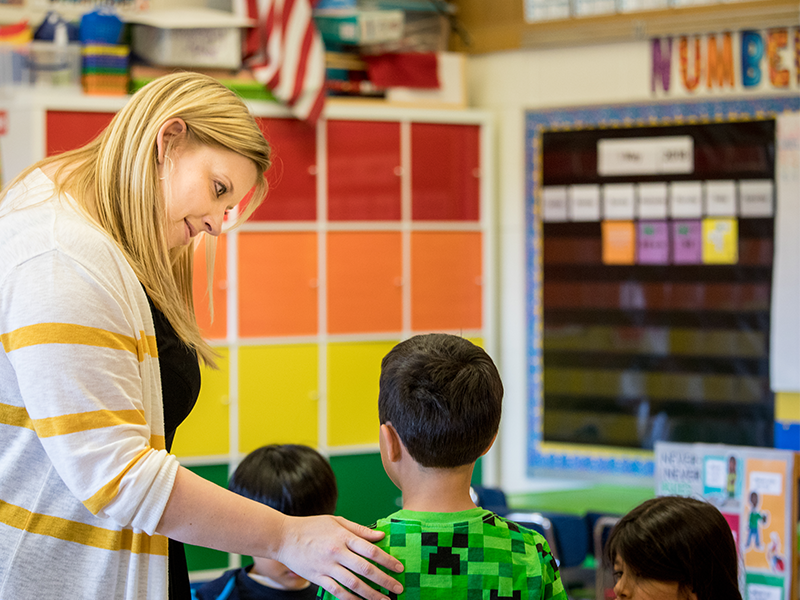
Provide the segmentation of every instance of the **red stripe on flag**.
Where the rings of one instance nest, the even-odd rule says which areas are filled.
[[[244,55],[246,57],[254,56],[264,44],[263,34],[265,33],[265,28],[261,27],[258,17],[258,13],[257,0],[247,0],[247,16],[255,21],[255,25],[248,29],[245,40]]]
[[[306,121],[313,123],[315,123],[320,116],[324,107],[325,97],[325,89],[324,84],[320,89],[309,113],[306,117]]]
[[[292,109],[294,114],[299,118],[313,122],[319,117],[324,105],[325,57],[323,44],[312,19],[312,7],[314,0],[246,0],[248,11],[262,11],[261,19],[250,13],[251,18],[256,18],[260,35],[248,37],[246,49],[250,52],[246,65],[252,69],[256,78],[270,89],[277,99]]]
[[[294,89],[292,94],[287,104],[292,107],[297,101],[302,93],[305,80],[305,76],[309,57],[309,53],[313,39],[314,27],[313,22],[309,22],[306,28],[297,68]]]
[[[292,16],[292,11],[294,7],[295,0],[285,0],[283,4],[283,9],[281,17],[282,21],[282,32],[284,43],[286,39],[286,31],[290,20]]]

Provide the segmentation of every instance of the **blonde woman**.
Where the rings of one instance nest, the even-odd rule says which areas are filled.
[[[239,220],[246,219],[266,196],[264,173],[270,166],[270,148],[243,102],[213,79],[185,72],[159,78],[135,94],[97,139],[77,150],[40,161],[18,176],[0,196],[0,567],[0,598],[175,599],[189,594],[182,549],[173,540],[277,560],[341,598],[385,598],[358,579],[361,575],[395,592],[402,588],[365,558],[397,571],[401,565],[371,544],[383,535],[334,516],[292,518],[210,483],[182,467],[169,451],[175,429],[192,408],[199,390],[199,359],[212,363],[212,353],[197,329],[191,294],[193,240],[200,234],[219,235],[226,212],[241,204]]]

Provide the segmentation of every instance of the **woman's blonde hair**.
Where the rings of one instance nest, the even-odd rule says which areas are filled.
[[[196,73],[182,72],[157,78],[138,91],[99,136],[81,148],[40,161],[18,176],[11,185],[25,178],[34,168],[57,162],[55,181],[57,192],[71,194],[96,221],[119,245],[153,302],[165,315],[181,340],[196,350],[204,362],[213,365],[213,351],[202,338],[195,316],[192,289],[194,245],[189,245],[170,250],[167,240],[165,207],[159,181],[157,139],[160,128],[169,118],[178,117],[186,123],[185,141],[230,150],[252,160],[256,167],[257,177],[251,199],[240,209],[237,224],[247,219],[263,200],[268,190],[264,174],[270,165],[270,148],[254,118],[240,98],[213,78]],[[209,295],[213,268],[213,238],[206,236]]]

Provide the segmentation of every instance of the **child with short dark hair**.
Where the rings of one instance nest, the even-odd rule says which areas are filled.
[[[395,576],[403,585],[407,596],[424,600],[436,598],[493,600],[503,598],[567,600],[555,561],[543,536],[476,506],[470,496],[470,483],[476,460],[488,451],[496,436],[500,422],[503,388],[497,368],[484,350],[461,337],[447,334],[417,335],[395,346],[383,359],[379,393],[380,445],[381,457],[387,474],[403,493],[403,509],[377,522],[375,528],[387,534],[377,545],[404,563],[404,572]],[[332,599],[331,595],[321,590],[319,598]]]
[[[229,481],[229,489],[247,498],[267,505],[287,515],[302,516],[333,514],[338,496],[335,476],[328,461],[315,450],[307,446],[287,444],[265,446],[251,452],[240,464]],[[254,556],[254,565],[227,571],[219,578],[192,591],[195,600],[309,600],[316,597],[317,587],[294,573],[278,561]]]

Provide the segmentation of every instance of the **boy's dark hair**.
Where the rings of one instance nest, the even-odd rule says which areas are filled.
[[[302,445],[285,444],[264,446],[253,451],[244,458],[229,481],[229,489],[240,495],[267,505],[287,515],[296,516],[307,516],[334,513],[338,496],[337,486],[335,476],[329,462],[313,448]]]
[[[736,547],[730,527],[718,509],[707,502],[687,497],[667,496],[646,501],[632,510],[617,523],[610,535],[606,545],[606,555],[612,566],[618,555],[636,577],[678,583],[681,590],[695,593],[698,600],[712,600],[718,598],[729,600],[741,600],[738,584],[738,561]]]
[[[495,436],[500,422],[503,388],[497,368],[484,350],[463,338],[447,334],[428,334],[415,336],[395,346],[383,359],[380,380],[379,403],[379,419],[382,424],[390,422],[413,459],[424,467],[451,468],[475,462],[487,449]]]

